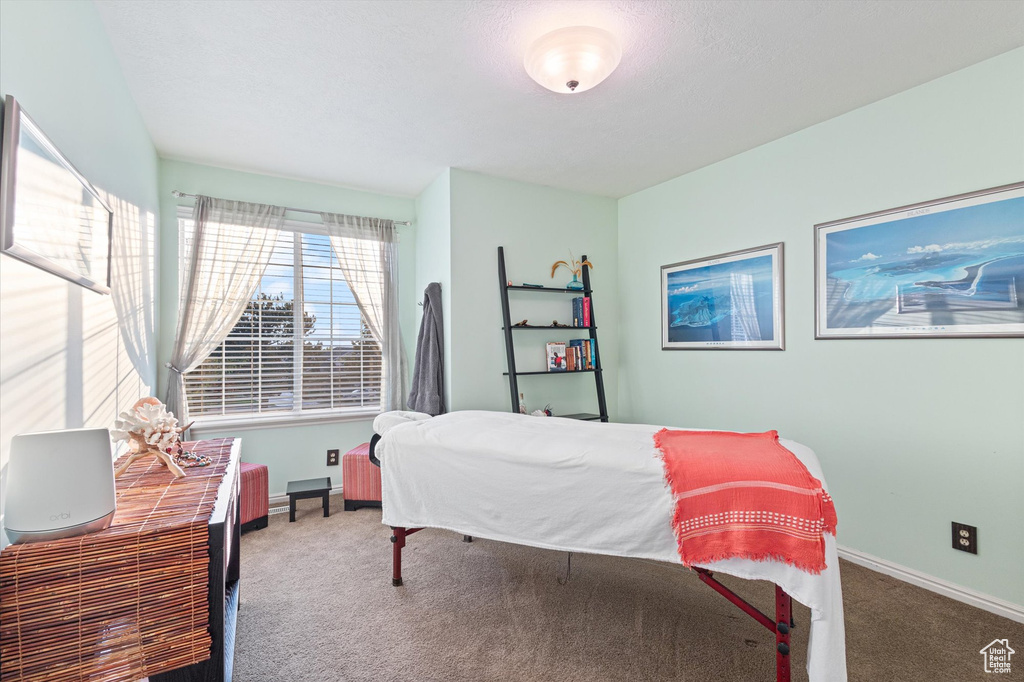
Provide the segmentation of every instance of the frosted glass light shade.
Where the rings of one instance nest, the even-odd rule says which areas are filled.
[[[595,27],[575,26],[555,30],[540,37],[528,48],[524,61],[525,70],[537,83],[552,91],[565,94],[578,93],[594,87],[610,75],[621,61],[621,48],[617,39],[609,32]]]

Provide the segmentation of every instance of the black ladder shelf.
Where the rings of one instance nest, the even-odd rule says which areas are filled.
[[[561,417],[593,421],[609,422],[606,401],[603,374],[600,355],[600,346],[597,342],[597,328],[588,266],[582,265],[582,281],[584,286],[582,290],[562,288],[510,285],[507,277],[503,247],[498,247],[498,271],[508,370],[505,374],[509,380],[512,413],[518,413],[520,408],[518,382],[518,377],[529,375],[568,375],[590,373],[594,376],[599,410],[599,414],[584,413],[557,415]],[[590,339],[594,342],[594,369],[584,370],[552,372],[542,371],[517,371],[513,331],[545,329],[551,331],[563,331],[569,329],[587,331]],[[568,293],[590,297],[590,327],[554,327],[529,325],[513,327],[510,316],[509,293],[518,291],[545,292],[560,294]],[[580,261],[586,261],[587,257],[583,255]]]

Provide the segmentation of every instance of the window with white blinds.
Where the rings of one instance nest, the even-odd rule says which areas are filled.
[[[315,231],[319,225],[287,222],[288,229],[280,231],[268,268],[242,316],[228,336],[201,365],[184,376],[190,414],[196,417],[221,418],[282,415],[380,412],[382,359],[381,348],[371,335],[342,272],[327,234]],[[183,254],[192,233],[192,219],[180,218],[179,223]],[[219,257],[230,257],[232,250],[228,245]]]

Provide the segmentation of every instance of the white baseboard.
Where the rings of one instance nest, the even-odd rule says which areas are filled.
[[[838,553],[840,557],[858,565],[981,609],[1020,623],[1024,623],[1024,607],[955,584],[904,566],[852,549],[838,546]]]

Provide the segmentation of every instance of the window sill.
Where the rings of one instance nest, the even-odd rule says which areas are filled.
[[[272,428],[293,427],[319,424],[361,421],[372,421],[382,410],[365,411],[316,413],[278,414],[259,416],[222,417],[199,417],[190,429],[193,439],[204,433],[229,429],[246,431]]]

